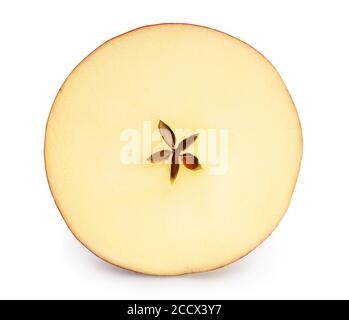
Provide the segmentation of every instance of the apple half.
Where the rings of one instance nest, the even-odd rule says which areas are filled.
[[[174,275],[212,270],[226,265],[246,255],[271,234],[287,210],[298,176],[302,153],[302,138],[300,124],[294,104],[279,74],[266,58],[249,45],[229,35],[206,27],[184,24],[159,24],[140,28],[107,41],[84,59],[70,74],[57,94],[48,119],[45,140],[45,159],[47,176],[53,197],[66,223],[77,239],[97,256],[117,266],[138,272],[156,275]],[[169,178],[171,159],[153,163],[145,161],[151,155],[141,149],[139,163],[125,163],[120,155],[126,143],[122,136],[128,129],[137,130],[143,140],[144,123],[149,124],[155,137],[160,120],[167,124],[175,133],[178,128],[188,129],[190,133],[220,131],[227,133],[223,142],[218,141],[214,155],[199,158],[201,170],[190,170],[180,163],[178,175],[172,184]],[[168,148],[171,153],[174,149],[159,136],[151,144],[151,152]],[[209,140],[209,135],[201,134],[185,152],[195,155],[200,143]],[[176,133],[176,144],[189,134]]]

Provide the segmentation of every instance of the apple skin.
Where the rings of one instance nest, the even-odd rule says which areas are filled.
[[[47,118],[45,132],[44,154],[45,166],[45,171],[47,180],[52,197],[64,221],[68,228],[74,236],[86,249],[105,262],[115,267],[137,274],[151,276],[179,276],[196,273],[201,273],[214,271],[228,266],[242,259],[248,255],[258,247],[272,234],[283,218],[289,206],[289,203],[278,222],[267,235],[250,250],[246,253],[226,263],[214,268],[200,270],[200,269],[192,271],[179,273],[163,274],[157,274],[138,271],[113,263],[106,258],[99,255],[90,249],[88,247],[76,234],[69,226],[60,208],[60,206],[53,192],[48,175],[46,163],[47,156],[46,155],[46,138],[48,121],[52,112],[52,108],[68,77],[87,59],[96,51],[110,41],[121,37],[134,31],[149,27],[165,25],[184,25],[193,26],[215,31],[238,40],[243,43],[262,56],[274,69],[278,73],[274,65],[265,56],[252,46],[240,39],[229,34],[216,29],[200,25],[188,23],[178,23],[173,22],[169,23],[162,23],[146,25],[136,28],[114,37],[104,42],[84,58],[71,72],[61,86],[52,104],[50,113]],[[297,120],[300,131],[300,142],[301,156],[290,199],[291,199],[299,176],[303,153],[303,140],[302,129],[297,110],[294,108],[295,113],[297,116]],[[290,98],[293,102],[292,96],[288,93]]]

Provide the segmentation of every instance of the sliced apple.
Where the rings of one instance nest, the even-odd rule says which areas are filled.
[[[45,140],[45,158],[48,180],[55,201],[65,221],[78,240],[99,257],[115,265],[145,274],[172,275],[211,270],[228,264],[247,254],[265,239],[279,223],[289,204],[299,170],[302,151],[302,139],[300,125],[294,104],[280,76],[267,59],[247,44],[227,34],[204,27],[181,24],[162,24],[140,28],[109,40],[84,59],[66,79],[54,102],[48,121]],[[141,164],[124,164],[119,155],[126,142],[119,138],[127,128],[134,128],[142,132],[143,121],[149,121],[152,130],[156,132],[160,120],[171,128],[175,134],[178,128],[189,129],[193,136],[201,130],[226,130],[225,148],[226,162],[223,172],[217,172],[217,163],[196,153],[199,144],[210,139],[201,132],[194,143],[178,156],[179,162],[174,183],[170,184],[171,151],[189,135],[166,135],[167,141],[152,142],[152,153],[164,151],[151,161],[146,161],[152,155],[141,151]],[[201,170],[194,170],[188,159],[193,156],[197,157],[195,168],[200,164]]]

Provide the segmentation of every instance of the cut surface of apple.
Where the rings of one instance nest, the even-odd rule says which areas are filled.
[[[285,85],[277,72],[267,59],[249,45],[227,34],[204,27],[182,24],[162,24],[140,28],[109,40],[85,58],[66,79],[55,100],[48,120],[45,139],[45,161],[50,190],[67,225],[79,241],[99,257],[117,266],[138,272],[157,275],[173,275],[212,270],[226,265],[246,255],[271,234],[287,210],[297,180],[302,154],[302,136],[296,109]],[[177,158],[181,160],[175,180],[170,182],[172,154],[182,140],[196,133],[197,137]],[[171,147],[171,136],[158,127],[161,121],[174,132],[175,146]],[[160,158],[147,161],[157,151]],[[189,163],[189,159],[196,159],[194,165]],[[147,143],[150,131],[152,140]]]

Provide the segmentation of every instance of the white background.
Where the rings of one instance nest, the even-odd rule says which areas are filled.
[[[0,8],[0,279],[0,298],[48,298],[175,299],[314,298],[349,298],[349,80],[349,12],[348,1],[202,1],[151,1],[86,1],[1,1]],[[51,104],[60,86],[70,71],[91,51],[108,39],[136,27],[160,22],[185,22],[209,26],[231,34],[249,43],[263,53],[277,68],[284,80],[296,104],[302,124],[304,139],[304,156],[299,180],[289,209],[281,224],[268,240],[247,257],[232,265],[214,272],[176,277],[154,277],[135,274],[115,268],[98,259],[78,243],[68,230],[53,202],[46,180],[43,155],[44,130]]]

